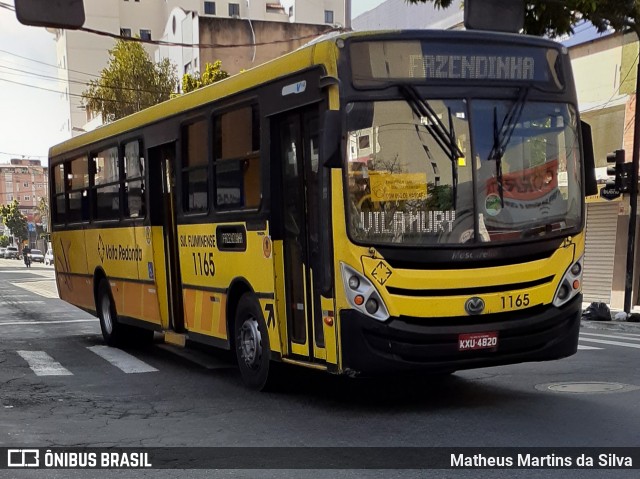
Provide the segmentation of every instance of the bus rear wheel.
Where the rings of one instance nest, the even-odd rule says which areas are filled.
[[[115,306],[111,293],[109,283],[105,278],[99,281],[96,307],[99,318],[101,330],[105,343],[110,346],[116,346],[122,344],[124,337],[123,325],[118,322]]]
[[[237,307],[234,325],[236,356],[243,381],[249,387],[256,390],[266,390],[269,381],[270,359],[271,354],[268,333],[259,303],[253,294],[245,293],[240,299]]]

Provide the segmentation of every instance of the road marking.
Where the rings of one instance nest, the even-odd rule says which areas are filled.
[[[603,348],[596,347],[583,345],[578,345],[578,350],[602,350]]]
[[[0,300],[0,304],[5,304],[9,305],[18,304],[24,304],[41,303],[45,303],[45,301],[41,300],[26,300],[18,301],[4,300]]]
[[[31,292],[48,298],[55,299],[59,298],[56,285],[55,280],[42,280],[27,282],[15,282],[10,284],[22,288]]]
[[[627,347],[640,349],[640,344],[622,343],[624,342],[615,341],[611,341],[598,339],[586,338],[580,338],[580,341],[584,341],[597,343],[602,344],[613,345]]]
[[[29,365],[36,375],[41,376],[60,376],[73,375],[73,374],[50,356],[45,351],[27,351],[21,350],[17,352]]]
[[[211,357],[206,354],[199,351],[181,348],[166,344],[161,344],[157,346],[164,350],[188,360],[206,369],[225,369],[234,368],[237,366],[225,362],[216,358]]]
[[[8,322],[0,322],[0,326],[11,325],[22,325],[45,324],[54,324],[67,323],[90,322],[95,322],[97,319],[78,319],[76,320],[61,320],[39,321],[30,321]]]
[[[622,339],[632,341],[640,341],[640,337],[636,338],[637,337],[631,337],[627,336],[603,334],[591,333],[584,333],[580,333],[581,338],[579,339],[582,339],[582,335],[586,335],[591,336],[608,338],[617,339]]]
[[[145,373],[158,371],[157,369],[127,353],[119,349],[106,346],[94,346],[86,348],[101,357],[126,373]]]

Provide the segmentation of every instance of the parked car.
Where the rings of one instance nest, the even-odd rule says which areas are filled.
[[[44,255],[43,255],[41,250],[35,249],[31,249],[31,250],[29,254],[32,262],[37,262],[44,263]]]
[[[13,246],[8,246],[5,251],[4,256],[5,259],[20,259],[20,255],[17,247]]]
[[[50,249],[45,253],[44,258],[44,264],[47,265],[53,265],[54,263],[54,258],[53,251]]]
[[[0,258],[4,258],[4,254],[6,250],[6,247],[0,247]]]

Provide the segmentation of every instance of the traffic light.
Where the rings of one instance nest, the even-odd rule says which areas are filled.
[[[607,162],[609,165],[613,164],[613,166],[607,166],[607,176],[614,176],[615,182],[608,181],[606,185],[608,189],[613,187],[617,189],[621,192],[628,192],[630,187],[631,172],[632,163],[625,163],[625,150],[619,149],[611,153],[607,154]]]

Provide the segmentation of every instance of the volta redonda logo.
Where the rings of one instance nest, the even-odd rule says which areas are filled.
[[[107,244],[104,242],[101,236],[99,236],[98,243],[98,253],[102,263],[106,260],[129,261],[134,261],[138,262],[142,260],[143,253],[141,248],[137,245]]]

